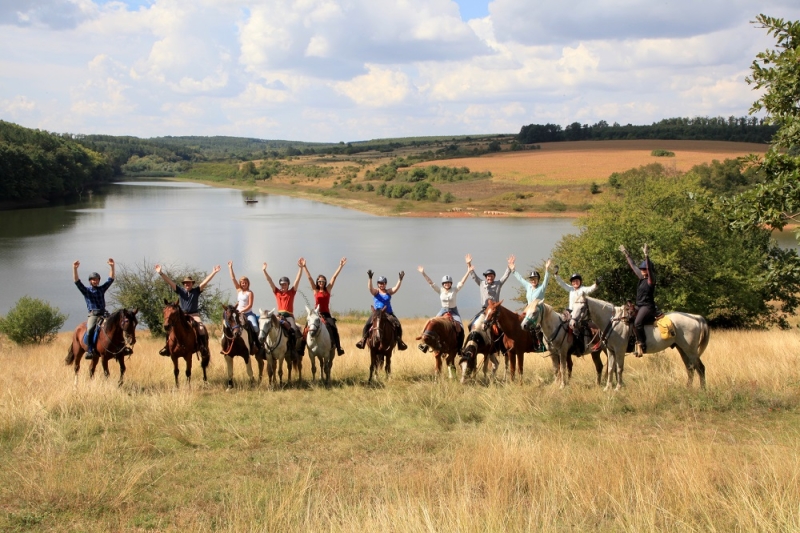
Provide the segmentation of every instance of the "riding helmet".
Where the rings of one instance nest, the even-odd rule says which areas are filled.
[[[283,283],[290,284],[290,281],[288,277],[284,276],[279,279],[279,284]]]
[[[648,268],[648,264],[646,260],[645,260],[640,263],[639,268],[641,270],[647,270]]]
[[[535,271],[531,271],[528,277],[531,278],[539,278],[541,277],[539,272],[534,270]]]
[[[576,273],[574,273],[570,278],[570,282],[571,282],[577,279],[578,281],[579,279],[582,283],[582,277],[580,274]]]
[[[484,277],[491,274],[491,275],[496,276],[496,274],[494,270],[492,269],[488,269],[482,273]]]
[[[92,272],[88,279],[89,280],[96,279],[100,280],[101,278],[100,274],[97,272]]]
[[[453,283],[453,280],[451,276],[447,275],[444,275],[441,281],[442,284],[447,283]]]
[[[377,279],[377,284],[383,283],[387,283],[387,278],[383,276],[379,276]]]

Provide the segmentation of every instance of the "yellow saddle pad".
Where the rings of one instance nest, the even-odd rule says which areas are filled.
[[[666,315],[660,319],[656,321],[656,326],[660,332],[661,338],[665,340],[676,336],[675,325]]]

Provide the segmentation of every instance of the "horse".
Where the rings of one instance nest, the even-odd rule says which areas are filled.
[[[389,379],[391,372],[391,356],[396,343],[395,327],[387,315],[384,308],[377,310],[371,305],[371,319],[372,324],[368,333],[367,342],[370,352],[370,370],[369,383],[372,383],[373,375],[377,378],[378,371],[385,366],[386,379]]]
[[[519,365],[520,380],[522,379],[524,358],[524,353],[535,351],[536,344],[532,334],[522,328],[520,315],[501,306],[502,300],[496,303],[489,299],[484,315],[485,319],[484,329],[488,329],[495,323],[504,334],[503,342],[508,354],[507,361],[510,365],[512,383],[515,378],[516,366]]]
[[[135,332],[138,322],[137,316],[138,308],[128,310],[123,308],[113,313],[102,322],[96,330],[97,336],[95,355],[90,364],[90,377],[93,377],[99,360],[101,362],[105,377],[109,376],[108,360],[113,358],[119,363],[120,371],[119,386],[123,385],[124,375],[126,369],[124,357],[133,353],[132,348],[136,341]],[[83,340],[88,325],[84,321],[75,328],[65,361],[66,365],[74,365],[75,381],[76,387],[82,358],[88,347]]]
[[[484,380],[487,381],[488,365],[491,360],[492,364],[492,375],[491,379],[494,381],[499,364],[494,347],[494,341],[491,337],[490,332],[484,331],[481,322],[480,326],[472,330],[466,338],[466,342],[462,350],[462,356],[460,360],[460,365],[462,369],[462,374],[461,383],[463,384],[468,376],[477,370],[477,354],[484,354],[483,365]]]
[[[258,339],[262,349],[256,357],[259,369],[259,384],[261,381],[263,374],[264,361],[266,361],[270,387],[274,387],[276,370],[279,378],[279,385],[282,386],[283,372],[283,363],[286,355],[288,340],[277,316],[275,315],[274,310],[269,312],[259,309],[259,332]]]
[[[250,357],[251,353],[250,343],[242,336],[243,328],[240,314],[235,305],[227,305],[223,304],[222,326],[221,353],[225,358],[228,379],[226,387],[226,390],[230,390],[234,387],[233,380],[233,357],[240,356],[244,359],[251,385],[255,383]]]
[[[573,364],[572,355],[585,355],[586,351],[590,352],[597,372],[597,385],[602,385],[603,365],[600,355],[601,349],[593,350],[590,342],[583,354],[575,354],[573,350],[573,335],[570,330],[569,325],[552,307],[540,300],[535,299],[525,307],[525,317],[522,323],[524,329],[531,331],[538,325],[544,334],[544,342],[549,351],[555,375],[561,389],[567,385],[571,376]]]
[[[613,374],[617,382],[616,387],[618,391],[623,385],[624,360],[633,326],[625,318],[626,312],[624,307],[617,307],[608,302],[583,295],[577,299],[573,309],[573,319],[579,320],[587,316],[602,330],[601,338],[608,350],[608,361],[609,373],[605,390],[609,390]],[[677,349],[684,363],[687,373],[687,387],[692,387],[695,370],[698,374],[701,388],[705,388],[705,368],[700,358],[707,347],[710,335],[708,323],[702,316],[679,312],[673,312],[666,315],[673,323],[676,335],[664,340],[653,325],[645,328],[647,348],[646,353],[657,353],[669,347]]]
[[[312,310],[306,307],[307,317],[307,323],[304,333],[305,342],[307,347],[311,364],[312,377],[312,381],[315,380],[316,370],[316,360],[319,359],[321,374],[321,379],[324,379],[326,386],[330,381],[330,374],[335,354],[330,331],[328,325],[323,322],[319,314],[319,306]]]
[[[175,386],[178,387],[178,377],[179,373],[178,360],[183,357],[186,365],[185,373],[188,385],[191,379],[192,361],[192,355],[199,352],[204,383],[207,383],[207,371],[210,361],[210,354],[200,339],[193,323],[194,319],[182,311],[178,302],[172,303],[164,299],[165,307],[163,311],[163,326],[167,334],[167,345],[174,369]]]
[[[449,313],[443,316],[432,318],[427,321],[420,336],[415,339],[424,343],[420,345],[421,351],[426,352],[428,347],[432,348],[435,359],[435,368],[437,377],[441,375],[442,365],[442,354],[445,354],[445,362],[448,368],[448,377],[452,379],[455,368],[455,358],[461,346],[459,337],[463,337],[463,326],[459,332],[458,325]],[[464,374],[467,369],[462,369],[462,384],[464,381]]]

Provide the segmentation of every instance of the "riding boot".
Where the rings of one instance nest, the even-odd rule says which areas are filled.
[[[643,357],[643,356],[646,351],[646,347],[645,343],[641,342],[636,342],[634,351],[635,357],[639,358]]]
[[[333,341],[334,345],[336,349],[337,355],[341,356],[345,353],[341,345],[338,329],[337,327],[332,327],[331,329]]]
[[[359,349],[364,349],[368,335],[370,326],[371,325],[368,321],[364,326],[362,332],[362,338],[356,343],[356,347]]]
[[[407,345],[403,342],[402,337],[402,327],[398,322],[398,324],[395,329],[397,338],[397,348],[402,351],[407,349]]]
[[[164,356],[170,356],[168,344],[169,336],[168,334],[167,334],[165,342],[165,346],[159,351],[159,355]]]
[[[287,335],[287,353],[294,353],[296,340],[295,339],[295,333],[293,329],[290,329],[288,334]]]

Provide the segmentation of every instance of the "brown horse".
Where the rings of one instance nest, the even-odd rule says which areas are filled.
[[[372,324],[368,333],[367,342],[370,352],[370,361],[371,359],[369,381],[371,384],[374,374],[377,380],[377,374],[381,367],[385,366],[386,379],[389,379],[391,372],[391,356],[396,343],[395,327],[383,308],[377,310],[371,307],[372,312],[371,319]]]
[[[428,347],[432,348],[435,359],[437,377],[441,375],[442,365],[442,354],[445,354],[445,361],[448,367],[448,377],[452,379],[455,368],[455,358],[460,349],[463,338],[463,326],[458,326],[450,314],[430,319],[425,325],[422,334],[415,340],[421,340],[420,350],[426,353]]]
[[[118,384],[122,385],[126,368],[124,357],[133,353],[132,348],[136,341],[135,332],[138,322],[136,316],[138,309],[131,310],[122,309],[115,312],[98,325],[98,331],[95,356],[90,363],[90,378],[94,375],[99,360],[101,362],[105,377],[109,377],[108,361],[113,358],[120,364],[120,376]],[[66,365],[74,365],[75,381],[76,386],[82,357],[88,348],[83,340],[86,333],[87,323],[83,322],[75,329],[65,362]]]
[[[244,328],[240,313],[234,305],[223,305],[222,332],[223,336],[221,342],[221,353],[225,358],[227,369],[228,378],[226,389],[230,391],[233,387],[233,357],[240,356],[244,359],[251,385],[255,383],[250,357],[251,353],[251,345],[243,335]]]
[[[496,303],[489,299],[486,306],[484,329],[496,324],[504,334],[503,343],[507,351],[507,362],[510,366],[512,382],[515,378],[516,367],[519,366],[520,379],[523,373],[524,353],[535,351],[536,343],[532,334],[522,328],[522,317],[514,312],[502,307],[502,300]]]
[[[192,317],[182,311],[178,302],[172,303],[164,299],[165,307],[163,311],[163,326],[167,334],[167,346],[174,368],[175,385],[178,386],[178,377],[179,373],[178,360],[182,357],[186,364],[185,375],[188,383],[190,382],[192,366],[192,355],[199,352],[203,377],[203,381],[207,383],[207,368],[210,362],[210,355],[208,348],[199,337]]]

